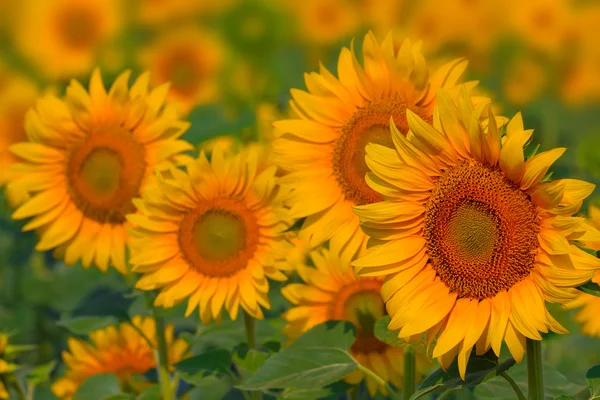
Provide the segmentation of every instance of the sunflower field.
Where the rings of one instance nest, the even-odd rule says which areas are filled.
[[[600,1],[587,0],[0,0],[0,400],[345,400],[600,399],[600,189]]]

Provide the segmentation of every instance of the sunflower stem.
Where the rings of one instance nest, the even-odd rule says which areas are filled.
[[[386,389],[388,393],[390,398],[395,399],[400,399],[398,393],[388,384],[380,377],[373,371],[357,362],[358,369],[366,375],[370,377],[375,380],[377,384]]]
[[[411,344],[407,344],[404,349],[404,365],[403,388],[403,400],[409,400],[415,391],[416,371],[416,362],[415,349]]]
[[[255,319],[251,315],[244,311],[244,321],[248,344],[251,349],[256,349],[256,338],[255,323]],[[258,391],[251,392],[253,400],[262,400],[262,392]]]
[[[531,339],[527,338],[526,341],[527,363],[528,375],[528,400],[544,400],[543,376],[541,346],[541,341]]]
[[[163,317],[159,315],[158,310],[153,306],[154,301],[153,296],[148,292],[145,293],[147,307],[151,310],[155,323],[156,328],[157,350],[157,367],[156,367],[159,377],[159,381],[161,389],[162,397],[165,400],[174,400],[173,389],[168,367],[168,359],[167,344],[165,334],[165,322]]]
[[[525,396],[519,387],[513,379],[505,372],[504,372],[500,374],[510,385],[515,392],[517,396],[518,400],[526,400]]]

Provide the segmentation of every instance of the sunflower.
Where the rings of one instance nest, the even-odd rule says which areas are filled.
[[[154,354],[157,347],[156,342],[156,328],[155,321],[150,317],[134,316],[130,322],[122,322],[118,327],[112,326],[89,333],[90,342],[72,337],[68,339],[68,351],[63,351],[62,358],[67,368],[64,376],[56,380],[51,389],[54,394],[61,399],[71,399],[81,384],[88,378],[95,375],[110,373],[116,374],[123,388],[135,391],[135,387],[140,384],[134,381],[133,377],[143,375],[157,365]],[[174,325],[167,325],[165,332],[167,344],[167,358],[169,365],[177,364],[186,354],[189,346],[185,340],[174,338]]]
[[[430,76],[419,45],[406,40],[396,54],[391,33],[380,45],[372,34],[367,34],[363,42],[364,68],[359,65],[352,50],[342,49],[338,63],[339,80],[322,66],[320,73],[306,74],[306,82],[309,92],[292,89],[293,101],[289,104],[299,118],[279,121],[274,124],[279,136],[273,143],[276,163],[288,174],[281,179],[281,185],[292,190],[290,218],[306,218],[300,233],[301,238],[308,238],[312,247],[331,239],[331,245],[338,249],[347,245],[357,250],[366,238],[359,228],[359,222],[351,207],[381,201],[381,196],[366,184],[364,178],[368,168],[364,160],[364,148],[367,143],[374,142],[393,147],[392,138],[389,132],[389,122],[392,115],[403,133],[407,133],[405,110],[412,110],[426,120],[432,121],[436,87],[453,88],[466,66],[466,60],[458,59],[446,64]],[[315,187],[320,192],[315,197]]]
[[[582,332],[586,335],[600,338],[600,297],[595,296],[584,293],[580,293],[578,299],[568,306],[571,308],[582,307],[582,308],[575,317],[576,321],[582,324]],[[600,208],[596,206],[590,206],[589,209],[590,224],[596,229],[600,229]],[[594,241],[586,243],[586,247],[598,251],[600,250],[600,241]],[[600,285],[600,271],[597,271],[591,281]]]
[[[174,102],[180,103],[182,111],[186,112],[198,105],[215,102],[219,95],[218,74],[224,61],[225,51],[223,44],[213,34],[189,25],[159,37],[158,41],[140,52],[139,59],[142,66],[150,71],[154,84],[160,84],[171,81],[171,89],[168,95],[168,99]]]
[[[347,252],[339,253],[321,248],[310,253],[310,258],[315,267],[291,263],[305,283],[290,283],[282,289],[282,293],[294,306],[281,316],[288,322],[283,331],[291,341],[318,324],[330,320],[346,320],[352,322],[357,330],[357,337],[350,350],[351,355],[362,365],[372,370],[383,379],[398,387],[402,387],[403,365],[403,348],[390,346],[378,340],[374,335],[374,325],[377,319],[387,314],[380,294],[383,277],[371,278],[357,276],[349,266],[353,256]],[[384,388],[380,386],[368,375],[366,381],[369,393],[373,396],[379,390],[386,394]],[[351,384],[359,384],[365,377],[363,373],[357,370],[345,379]],[[422,352],[418,355],[418,370],[423,371],[429,362]]]
[[[507,69],[503,85],[504,94],[507,100],[515,105],[523,105],[528,104],[540,96],[547,83],[547,72],[543,64],[531,57],[524,57],[513,60]]]
[[[492,348],[498,356],[503,339],[515,359],[520,362],[525,350],[525,339],[542,340],[540,332],[567,332],[549,313],[544,302],[566,304],[578,295],[574,287],[589,280],[600,266],[600,261],[572,243],[600,240],[600,232],[590,227],[583,218],[573,217],[595,186],[586,182],[570,179],[550,181],[546,175],[549,168],[566,150],[561,148],[540,153],[525,161],[523,147],[530,140],[533,130],[524,130],[521,115],[517,114],[508,124],[503,140],[493,117],[485,127],[478,120],[482,113],[493,114],[486,105],[473,107],[466,90],[461,90],[456,105],[445,90],[439,90],[433,127],[411,110],[407,111],[408,125],[412,133],[405,137],[396,127],[392,127],[394,150],[374,144],[367,145],[367,164],[373,171],[366,176],[370,187],[383,197],[382,202],[354,207],[363,227],[372,239],[372,245],[366,255],[353,263],[362,276],[389,275],[382,286],[382,294],[391,318],[389,329],[400,329],[399,337],[404,338],[427,333],[429,340],[437,339],[432,353],[446,369],[457,354],[460,374],[464,379],[467,362],[474,346],[478,355]]]
[[[178,139],[190,125],[179,120],[172,107],[162,107],[168,89],[167,85],[148,91],[149,74],[144,74],[128,89],[129,72],[118,77],[109,92],[105,90],[99,70],[95,70],[91,77],[89,94],[76,80],[71,82],[64,100],[51,96],[44,97],[26,114],[25,127],[29,141],[11,145],[11,151],[25,162],[13,164],[12,172],[19,175],[10,182],[26,188],[33,196],[13,213],[13,219],[33,218],[24,226],[24,230],[37,230],[41,239],[35,248],[41,252],[55,248],[55,256],[64,258],[66,264],[72,264],[80,260],[86,268],[93,263],[104,272],[110,264],[125,274],[126,214],[136,210],[131,200],[138,196],[152,178],[155,168],[167,168],[174,163],[184,162],[187,158],[181,153],[194,148],[186,142]]]
[[[38,87],[28,79],[13,73],[3,66],[0,66],[0,75],[2,75],[0,85],[0,132],[3,132],[0,136],[0,188],[6,185],[12,175],[8,168],[19,159],[8,150],[12,144],[26,140],[26,133],[24,127],[24,118],[26,111],[34,105],[39,93]],[[9,203],[13,208],[23,203],[27,198],[26,190],[17,187],[13,184],[6,187],[6,196]]]
[[[117,0],[24,0],[20,6],[15,25],[16,30],[14,36],[18,50],[41,71],[52,78],[67,78],[87,72],[93,67],[100,48],[109,42],[119,31],[121,24],[121,3]]]
[[[1,357],[0,359],[0,375],[5,374],[14,370],[14,367]],[[0,333],[0,356],[4,353],[8,344],[8,337],[5,333]],[[9,399],[10,397],[9,393],[3,381],[0,378],[0,399]]]
[[[135,202],[141,213],[128,215],[128,219],[137,226],[130,231],[134,239],[131,244],[133,271],[142,274],[136,286],[143,290],[161,289],[154,305],[168,308],[188,298],[187,316],[198,306],[201,319],[207,325],[211,319],[221,320],[222,309],[226,308],[231,318],[236,319],[240,305],[251,317],[263,319],[263,308],[269,308],[268,279],[285,280],[286,276],[275,266],[274,256],[286,237],[280,232],[287,228],[280,216],[281,201],[274,182],[276,167],[265,164],[261,159],[261,149],[257,146],[248,147],[236,154],[226,153],[221,147],[215,146],[209,163],[203,151],[196,161],[188,164],[186,172],[174,168],[172,177],[159,178],[156,185],[146,191],[142,200]]]

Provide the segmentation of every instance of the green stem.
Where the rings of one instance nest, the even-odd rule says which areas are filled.
[[[157,359],[157,370],[159,377],[159,381],[163,400],[174,400],[173,390],[168,367],[168,359],[167,344],[165,334],[165,322],[163,317],[159,315],[153,304],[153,297],[149,292],[145,292],[147,307],[151,310],[153,318],[154,318],[156,327],[156,337],[158,350]]]
[[[251,315],[244,311],[244,320],[247,337],[248,344],[251,349],[256,349],[256,338],[255,323],[255,319]],[[253,400],[262,400],[262,392],[258,391],[251,392]]]
[[[543,400],[544,398],[543,376],[541,346],[541,341],[531,339],[527,338],[526,341],[527,358],[528,380],[528,400]]]
[[[403,388],[403,396],[404,400],[409,400],[415,391],[416,371],[416,361],[415,350],[413,346],[409,344],[407,344],[404,349],[404,365]]]
[[[4,384],[8,391],[9,386],[12,386],[21,400],[26,400],[27,396],[23,387],[23,386],[19,380],[14,373],[9,373],[11,374],[5,374],[3,379],[4,383]]]
[[[395,390],[373,371],[367,368],[359,363],[358,363],[358,369],[362,372],[367,376],[371,377],[379,385],[387,390],[390,398],[396,399],[400,398],[398,394]]]
[[[499,375],[501,376],[508,382],[515,392],[517,396],[518,400],[526,400],[525,396],[519,387],[513,379],[505,372],[504,372]]]

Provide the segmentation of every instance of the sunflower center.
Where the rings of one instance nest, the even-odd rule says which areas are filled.
[[[187,95],[195,94],[202,82],[202,78],[205,73],[205,68],[202,62],[187,49],[178,49],[166,58],[164,68],[166,79],[172,82],[173,89],[182,94]]]
[[[472,162],[464,161],[439,178],[427,204],[424,233],[427,243],[427,250],[433,267],[444,283],[462,298],[482,299],[495,296],[498,292],[508,289],[529,275],[534,263],[538,245],[539,223],[535,208],[527,194],[506,178],[499,169]]]
[[[98,35],[98,22],[94,14],[90,9],[83,8],[73,8],[63,11],[62,15],[58,18],[58,27],[59,33],[67,46],[77,50],[90,48],[96,42]]]
[[[189,212],[181,222],[179,234],[179,242],[183,253],[190,264],[205,275],[217,277],[222,276],[229,276],[246,267],[247,263],[253,256],[257,248],[259,239],[259,227],[253,213],[242,203],[236,200],[227,198],[219,198],[203,202],[196,209]]]
[[[374,334],[374,327],[377,320],[386,314],[385,306],[380,294],[381,286],[381,282],[373,279],[364,279],[359,281],[355,281],[345,286],[338,294],[330,310],[330,319],[345,320],[352,322],[355,326],[357,330],[357,337],[351,348],[354,353],[365,353],[383,352],[388,346],[376,338]]]
[[[391,116],[400,131],[405,134],[409,131],[406,119],[406,106],[403,102],[393,99],[389,99],[381,102],[370,103],[357,111],[341,129],[341,133],[335,147],[332,159],[334,173],[338,182],[342,189],[346,199],[351,201],[358,205],[368,204],[381,201],[381,196],[367,185],[365,178],[366,173],[370,171],[365,160],[366,153],[365,148],[368,143],[376,143],[390,148],[394,148],[389,122]],[[432,118],[421,116],[427,120]]]
[[[117,126],[89,134],[85,139],[77,144],[71,150],[66,165],[69,190],[73,202],[86,217],[102,223],[123,223],[127,214],[136,211],[131,199],[139,195],[139,190],[146,170],[145,151],[143,147],[130,132]]]

